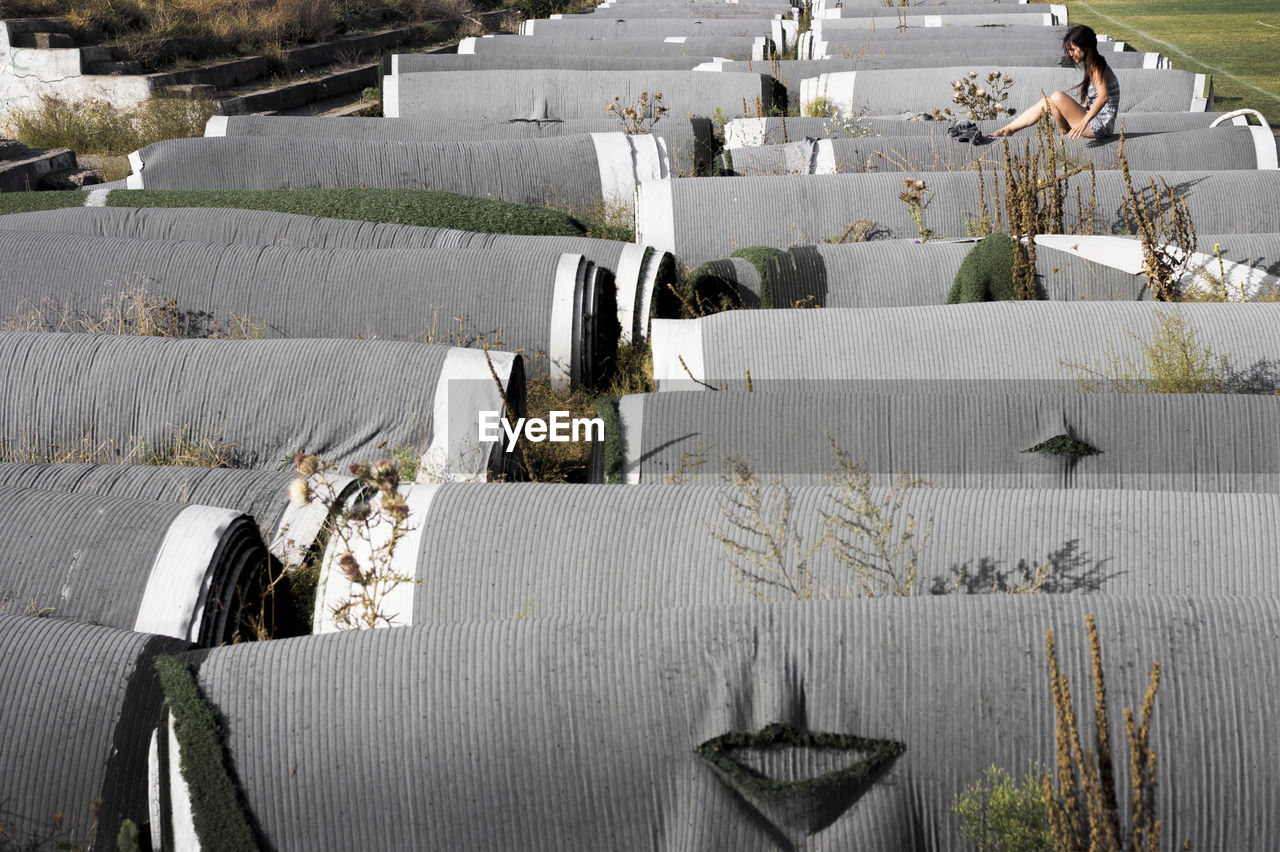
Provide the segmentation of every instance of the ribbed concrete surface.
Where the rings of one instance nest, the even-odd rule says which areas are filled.
[[[431,433],[433,401],[449,347],[394,341],[352,340],[200,340],[35,333],[0,333],[0,360],[6,380],[0,390],[0,435],[13,446],[97,447],[112,441],[121,452],[140,439],[150,447],[167,448],[179,433],[228,445],[240,465],[277,469],[302,448],[340,464],[381,456],[378,445],[424,447]],[[502,376],[508,356],[494,352],[494,363]]]
[[[898,195],[902,192],[903,173],[680,179],[641,185],[637,203],[638,239],[674,253],[679,262],[692,265],[729,254],[742,246],[761,245],[781,248],[827,241],[845,230],[856,219],[871,218],[882,237],[918,238],[918,229]],[[1148,190],[1152,178],[1163,194],[1162,178],[1185,200],[1193,221],[1217,232],[1264,233],[1275,231],[1274,210],[1280,208],[1280,172],[1236,171],[1133,171],[1133,185]],[[981,205],[976,172],[919,173],[931,193],[924,225],[940,237],[966,237],[966,222],[976,221]],[[1096,233],[1126,233],[1122,200],[1125,194],[1121,173],[1114,171],[1096,172],[1096,201],[1093,218]],[[1090,181],[1087,172],[1067,180],[1066,229],[1070,232],[1079,228],[1088,208]],[[985,186],[990,211],[996,210],[996,192],[988,170]],[[1074,200],[1079,189],[1084,210]],[[726,211],[741,211],[744,215],[729,216]]]
[[[142,163],[142,188],[201,190],[355,187],[432,189],[535,205],[551,203],[590,206],[599,201],[602,190],[594,143],[587,135],[549,139],[480,140],[464,142],[387,142],[308,137],[250,137],[178,139],[155,143],[135,153]]]
[[[573,16],[556,20],[539,19],[522,22],[523,33],[539,38],[592,38],[691,37],[717,37],[770,36],[773,23],[770,17],[722,19],[681,17],[661,18],[626,18],[623,13],[615,16],[601,19],[583,16]]]
[[[316,217],[279,212],[225,208],[135,208],[95,207],[32,212],[0,216],[0,230],[42,231],[102,237],[320,249],[485,249],[494,255],[487,260],[497,262],[502,253],[523,253],[524,257],[553,253],[578,253],[594,263],[598,270],[611,273],[624,293],[636,292],[647,285],[662,290],[672,280],[670,255],[646,252],[644,247],[629,243],[583,237],[559,237],[477,233],[444,228],[422,227]],[[472,277],[473,283],[493,285],[524,277],[527,272],[523,263],[519,271],[489,272],[490,281]],[[434,304],[460,296],[455,285]],[[425,269],[414,268],[415,287]],[[359,261],[355,265],[367,276],[368,268]]]
[[[460,117],[511,120],[557,118],[565,119],[601,117],[605,105],[617,97],[622,107],[637,104],[643,91],[663,93],[663,104],[674,116],[712,115],[717,105],[728,115],[740,114],[744,98],[751,108],[759,96],[767,112],[773,103],[773,81],[766,73],[730,74],[687,71],[655,71],[642,74],[621,71],[524,70],[520,71],[470,71],[403,74],[397,78],[397,117],[410,118],[447,114]]]
[[[806,306],[841,308],[899,307],[943,304],[965,256],[974,248],[974,242],[876,240],[854,244],[799,246],[769,260],[769,280],[774,307],[789,307],[801,301]],[[1041,244],[1035,256],[1040,297],[1056,301],[1095,300],[1149,300],[1152,294],[1145,275],[1128,273],[1116,259],[1106,264]],[[1260,276],[1280,262],[1280,235],[1268,234],[1200,235],[1197,249],[1205,256],[1192,262],[1192,282],[1207,287],[1206,275],[1217,276],[1232,269],[1225,263],[1236,263],[1253,268]],[[1220,271],[1213,252],[1216,244],[1225,262]],[[1230,285],[1227,291],[1238,300],[1239,291]]]
[[[480,55],[546,55],[557,56],[565,54],[623,56],[720,56],[732,59],[751,59],[758,36],[691,36],[678,40],[666,40],[661,36],[618,38],[580,37],[548,38],[513,35],[495,35],[464,41],[470,52]]]
[[[124,818],[141,825],[148,819],[146,762],[149,734],[160,718],[162,698],[151,667],[151,658],[158,653],[176,653],[186,648],[186,642],[52,618],[28,618],[0,614],[0,714],[6,722],[5,746],[0,751],[0,801],[4,802],[5,839],[21,848],[53,848],[55,843],[82,844],[102,849],[112,848]],[[62,814],[62,831],[56,830],[53,814]],[[96,817],[89,810],[94,800],[100,800]]]
[[[295,558],[313,545],[323,516],[314,517],[314,512],[299,512],[293,508],[287,490],[296,475],[292,470],[265,470],[171,466],[77,463],[46,464],[38,463],[0,463],[0,486],[25,488],[152,501],[213,506],[236,510],[254,518],[261,534],[276,556],[287,560]],[[349,476],[334,477],[335,491],[342,492],[350,481]]]
[[[463,141],[490,139],[540,139],[587,133],[615,133],[623,128],[622,122],[601,110],[601,115],[565,120],[543,121],[510,121],[492,118],[461,118],[455,115],[430,115],[417,118],[370,118],[282,116],[227,116],[224,133],[230,136],[271,136],[305,134],[341,138],[413,142],[421,139]],[[699,163],[705,170],[716,142],[710,118],[666,115],[651,126],[652,135],[662,140],[666,147],[672,173],[678,176],[693,176]]]
[[[720,482],[738,457],[766,483],[775,477],[792,483],[821,484],[836,464],[832,441],[873,474],[873,483],[890,487],[902,471],[944,487],[1177,489],[1192,491],[1278,492],[1280,485],[1280,402],[1272,395],[1119,394],[1074,392],[1070,379],[1037,383],[981,381],[946,383],[910,382],[766,382],[752,369],[755,390],[666,392],[622,398],[621,438],[629,472],[645,483],[672,481]],[[1082,442],[1099,452],[1075,457],[1032,450],[1062,435]]]
[[[874,115],[889,115],[910,111],[931,112],[951,89],[951,82],[965,76],[971,68],[958,65],[952,67],[920,69],[909,76],[895,70],[871,70],[857,73],[851,88],[838,77],[824,83],[820,77],[813,94],[824,95],[841,104],[851,101]],[[1121,111],[1190,111],[1194,99],[1202,94],[1196,88],[1197,76],[1191,72],[1167,69],[1153,70],[1120,68],[1114,70],[1121,87]],[[1020,110],[1035,104],[1042,96],[1055,90],[1067,91],[1081,82],[1081,71],[1071,68],[1057,68],[1005,66],[1000,69],[1015,81],[1009,90],[1008,106]]]
[[[412,624],[437,624],[512,617],[521,612],[547,618],[753,602],[751,591],[736,580],[731,546],[763,546],[762,532],[790,505],[783,538],[811,555],[806,563],[816,585],[834,593],[856,587],[855,568],[835,556],[833,532],[867,545],[845,527],[828,527],[828,517],[853,521],[860,517],[838,503],[854,494],[832,486],[762,487],[760,513],[733,505],[748,499],[748,492],[733,485],[646,485],[642,487],[523,485],[495,488],[467,485],[442,486],[419,521],[423,528],[413,595]],[[1037,565],[1050,566],[1042,593],[1141,596],[1156,594],[1276,596],[1280,585],[1280,495],[1191,493],[1171,491],[950,489],[924,486],[908,490],[896,511],[890,490],[876,487],[868,494],[880,517],[891,522],[896,546],[915,522],[910,548],[892,566],[904,570],[914,549],[919,560],[914,594],[934,594],[954,584],[961,594],[985,594],[1019,585]],[[868,581],[873,589],[885,588],[877,577]],[[758,587],[772,598],[780,591]],[[490,544],[475,548],[478,537]]]
[[[963,846],[949,804],[992,763],[1021,776],[1030,760],[1052,765],[1054,717],[1044,651],[1045,629],[1052,629],[1086,737],[1091,730],[1087,613],[1097,616],[1113,727],[1124,708],[1140,706],[1151,662],[1160,661],[1162,676],[1150,738],[1162,781],[1154,794],[1165,837],[1190,838],[1195,849],[1263,849],[1280,830],[1280,817],[1270,805],[1280,793],[1274,744],[1280,734],[1273,684],[1280,674],[1274,598],[978,598],[836,601],[661,611],[604,617],[548,618],[532,618],[377,631],[215,649],[200,664],[198,686],[224,720],[226,749],[265,841],[277,849],[401,848],[772,849],[787,835],[846,849],[954,849]],[[780,720],[803,730],[891,740],[906,747],[861,797],[817,796],[828,817],[799,831],[791,820],[780,826],[755,814],[694,751],[700,744],[732,732],[752,733]],[[819,756],[800,750],[784,780],[811,778],[825,771]],[[1127,771],[1118,770],[1118,799],[1128,802]]]
[[[246,589],[266,571],[268,557],[257,528],[248,516],[225,512],[201,513],[199,522],[179,518],[191,504],[0,486],[0,550],[7,555],[0,569],[0,607],[11,612],[47,612],[58,617],[129,630],[141,623],[154,624],[157,617],[175,629],[172,635],[217,644],[230,638],[236,627],[236,588]],[[180,535],[190,546],[181,554],[173,549],[173,535]],[[152,586],[168,590],[158,602]],[[169,618],[157,608],[186,614]],[[208,604],[199,601],[201,588],[207,589]]]
[[[1179,315],[1196,332],[1200,346],[1229,357],[1238,370],[1272,369],[1280,355],[1280,338],[1273,333],[1280,323],[1280,305],[1272,303],[1240,304],[1186,304],[1067,302],[1004,302],[908,308],[725,312],[698,320],[665,320],[654,322],[654,367],[656,380],[688,379],[675,357],[682,354],[698,379],[743,385],[746,369],[756,381],[776,379],[796,380],[997,381],[1002,380],[1071,381],[1062,363],[1097,364],[1112,349],[1118,358],[1143,364],[1140,340],[1149,340],[1156,322],[1162,317]],[[700,330],[702,347],[688,334]]]
[[[974,145],[940,133],[934,136],[877,136],[865,138],[835,138],[828,142],[795,141],[789,146],[774,145],[736,149],[726,154],[734,172],[740,175],[797,173],[787,161],[780,170],[775,149],[799,147],[816,150],[809,157],[799,156],[798,166],[809,165],[799,174],[885,172],[935,172],[983,168],[1001,173],[1004,161],[1004,146],[997,143]],[[1225,126],[1219,128],[1126,135],[1124,154],[1132,170],[1240,170],[1275,167],[1275,151],[1259,150],[1252,128]],[[1103,141],[1062,139],[1059,149],[1073,164],[1093,164],[1096,169],[1120,169],[1118,134]],[[1011,150],[1021,154],[1016,137]],[[1264,142],[1274,148],[1270,135]]]
[[[141,291],[154,300],[175,299],[182,334],[196,338],[234,327],[235,317],[270,336],[297,338],[374,338],[468,344],[481,337],[500,349],[549,352],[569,347],[572,328],[552,329],[563,254],[555,248],[511,243],[502,248],[320,249],[89,236],[78,234],[0,231],[0,250],[8,261],[0,269],[0,295],[6,303],[25,307],[52,304],[48,312],[98,315],[125,292]],[[601,322],[617,322],[611,287],[601,287]],[[579,255],[568,255],[584,279],[591,271]],[[580,312],[592,314],[594,306],[578,303]]]
[[[741,144],[751,145],[776,144],[806,138],[840,138],[848,135],[830,119],[810,117],[771,117],[760,119],[738,119],[727,125],[728,145]],[[1123,127],[1127,135],[1205,129],[1215,120],[1226,114],[1221,112],[1190,113],[1158,112],[1133,112],[1124,110],[1117,121],[1117,128]],[[951,141],[946,131],[952,122],[918,121],[895,118],[864,117],[856,122],[880,136],[934,136]],[[1004,124],[1006,119],[976,122],[987,135]],[[1031,139],[1031,131],[1027,130],[1013,140]]]

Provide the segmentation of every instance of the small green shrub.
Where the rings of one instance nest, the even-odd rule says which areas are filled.
[[[976,846],[978,852],[1055,852],[1049,822],[1049,807],[1045,797],[1044,784],[1046,773],[1040,770],[1033,771],[1019,784],[1004,770],[993,765],[985,770],[981,779],[973,783],[954,799],[950,810],[961,820],[961,835]]]
[[[1135,334],[1129,334],[1139,345],[1142,357],[1140,362],[1122,358],[1109,346],[1103,361],[1097,364],[1062,363],[1072,376],[1079,390],[1086,392],[1107,391],[1133,393],[1219,393],[1266,390],[1251,386],[1251,377],[1236,370],[1227,356],[1216,352],[1201,343],[1196,328],[1176,309],[1156,316],[1151,339],[1144,339]]]
[[[1016,297],[1013,279],[1013,243],[1008,234],[994,233],[979,241],[963,260],[946,299],[946,304],[1012,300]]]

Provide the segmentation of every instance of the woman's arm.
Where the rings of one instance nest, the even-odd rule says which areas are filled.
[[[1101,70],[1095,67],[1092,74],[1091,79],[1096,95],[1092,104],[1078,122],[1072,126],[1071,130],[1066,134],[1068,138],[1083,138],[1086,130],[1088,130],[1090,121],[1096,116],[1108,100],[1108,95],[1105,77]]]

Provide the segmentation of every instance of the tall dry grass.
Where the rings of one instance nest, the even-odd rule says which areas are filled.
[[[56,96],[43,95],[35,108],[11,111],[2,129],[4,133],[32,148],[70,148],[78,153],[124,155],[158,141],[175,138],[203,136],[206,121],[216,110],[215,102],[206,99],[164,98],[154,97],[132,109],[121,108],[97,99],[66,100]]]

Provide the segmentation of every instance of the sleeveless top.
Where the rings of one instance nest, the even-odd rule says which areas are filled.
[[[1090,126],[1095,138],[1100,139],[1108,137],[1113,133],[1120,103],[1120,91],[1119,82],[1113,70],[1108,69],[1106,81],[1107,101],[1090,122]],[[1097,96],[1096,87],[1091,79],[1087,87],[1085,107],[1086,111],[1091,108]]]

